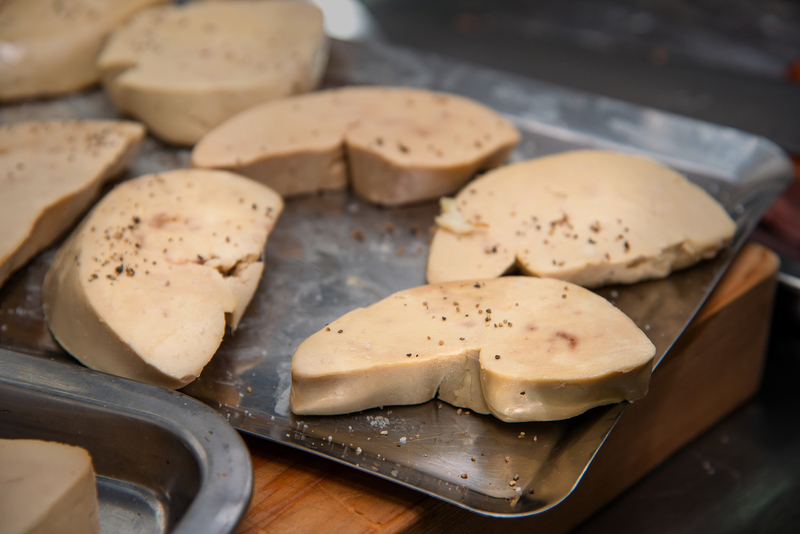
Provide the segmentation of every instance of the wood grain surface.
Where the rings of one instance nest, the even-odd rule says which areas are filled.
[[[758,390],[763,366],[779,259],[766,248],[750,243],[744,247],[703,308],[654,373],[648,395],[630,406],[610,435],[574,492],[563,502],[547,512],[524,518],[492,518],[473,513],[360,471],[297,450],[254,437],[245,437],[253,458],[255,481],[251,504],[236,534],[277,533],[340,533],[351,534],[412,532],[463,533],[500,531],[562,533],[571,530],[729,412],[750,398]]]

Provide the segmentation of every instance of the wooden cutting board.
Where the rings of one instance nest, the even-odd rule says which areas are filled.
[[[460,534],[508,529],[512,532],[546,532],[550,534],[566,533],[644,476],[677,450],[755,394],[760,384],[770,321],[778,262],[776,254],[751,242],[744,247],[702,309],[653,374],[649,395],[630,406],[610,435],[574,492],[563,502],[547,512],[524,518],[493,518],[476,514],[351,468],[291,448],[252,437],[245,438],[252,454],[255,478],[252,502],[236,533],[251,534],[270,532],[331,533],[456,532]]]

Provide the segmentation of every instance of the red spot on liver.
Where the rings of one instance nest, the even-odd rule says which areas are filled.
[[[555,337],[563,339],[569,343],[570,349],[575,349],[578,343],[577,339],[574,335],[563,332],[557,332]]]

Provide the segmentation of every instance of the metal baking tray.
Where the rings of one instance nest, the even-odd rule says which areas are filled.
[[[625,403],[597,408],[567,421],[508,424],[434,400],[417,406],[388,407],[333,417],[297,417],[288,410],[291,354],[303,339],[353,308],[369,305],[393,292],[425,283],[425,265],[437,203],[392,209],[374,207],[345,192],[289,199],[264,252],[265,273],[238,331],[226,336],[217,354],[198,380],[182,390],[216,408],[237,429],[344,463],[480,513],[502,516],[529,515],[549,509],[569,495],[625,409]],[[735,218],[738,228],[734,243],[716,258],[663,280],[598,290],[636,322],[655,343],[659,362],[702,304],[769,204],[791,180],[791,166],[782,151],[767,140],[742,132],[431,55],[374,43],[367,45],[333,42],[325,85],[378,84],[417,86],[458,93],[489,105],[505,115],[523,132],[513,161],[581,147],[597,147],[647,155],[678,169],[715,196]],[[41,311],[40,284],[53,250],[42,254],[0,289],[0,346],[69,361],[50,337]],[[115,117],[104,95],[96,91],[53,101],[0,109],[0,121],[52,116],[75,117]],[[189,152],[148,139],[129,171],[132,176],[186,165]]]
[[[136,532],[186,534],[224,534],[232,532],[245,511],[252,492],[253,476],[249,453],[238,433],[217,413],[203,404],[180,393],[100,373],[75,365],[67,365],[0,349],[0,439],[39,439],[72,444],[86,448],[91,454],[96,474],[102,533],[120,534]]]

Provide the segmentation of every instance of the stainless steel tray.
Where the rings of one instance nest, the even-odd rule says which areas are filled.
[[[559,503],[571,492],[627,405],[621,404],[598,408],[578,417],[561,422],[505,424],[489,416],[475,415],[435,400],[418,406],[388,407],[337,417],[296,417],[289,411],[290,359],[297,344],[326,323],[356,307],[368,305],[393,292],[423,283],[431,226],[439,207],[433,203],[398,209],[375,208],[344,192],[289,200],[263,255],[266,267],[259,289],[235,335],[228,335],[199,380],[183,390],[222,412],[236,428],[353,466],[480,513],[496,515],[526,515],[541,512]],[[738,228],[734,244],[712,260],[663,280],[597,291],[633,318],[655,343],[659,361],[685,328],[769,204],[791,179],[791,166],[779,148],[764,139],[733,130],[430,55],[374,44],[368,46],[334,42],[325,84],[384,84],[417,86],[459,93],[486,103],[506,115],[524,134],[513,159],[527,158],[579,147],[599,147],[646,154],[673,166],[710,191],[736,219]],[[0,346],[68,361],[49,335],[41,313],[40,285],[53,251],[43,253],[0,290]],[[0,121],[58,115],[68,117],[114,117],[114,113],[100,92],[13,108],[0,108]],[[129,172],[131,176],[185,165],[189,154],[149,140]]]
[[[240,436],[218,414],[203,404],[180,393],[100,373],[75,365],[67,365],[0,349],[0,439],[41,439],[81,446],[90,452],[96,473],[102,532],[121,534],[128,532],[222,534],[232,532],[247,508],[253,486],[253,472],[249,453]]]

